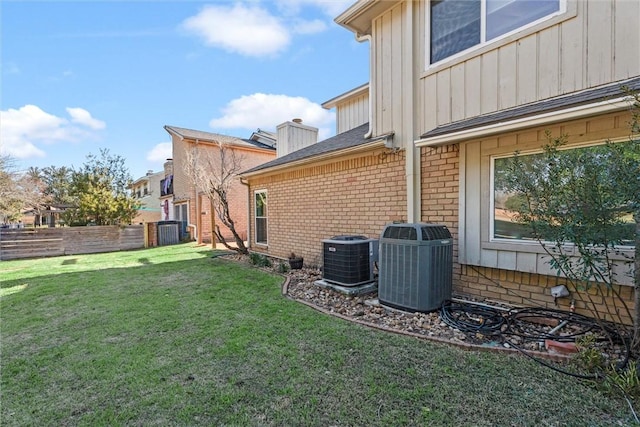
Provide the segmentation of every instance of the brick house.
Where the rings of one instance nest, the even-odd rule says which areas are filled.
[[[536,305],[567,309],[571,301],[562,298],[555,307],[549,288],[560,283],[539,244],[496,233],[500,204],[493,187],[496,159],[512,156],[515,151],[531,153],[541,150],[547,129],[555,136],[567,135],[569,149],[629,138],[629,103],[619,88],[640,89],[640,34],[637,30],[640,3],[609,0],[555,0],[523,3],[512,1],[381,1],[360,0],[335,19],[338,24],[353,32],[358,40],[370,42],[370,75],[367,106],[354,92],[336,98],[324,106],[336,109],[339,135],[245,172],[252,196],[250,249],[285,258],[291,250],[304,255],[306,264],[321,264],[321,240],[337,234],[363,234],[376,239],[386,223],[396,220],[445,224],[454,236],[454,289],[456,293],[526,305]],[[633,292],[629,276],[622,274],[616,291],[630,300]],[[605,318],[611,318],[603,304],[611,295],[590,295]],[[633,256],[633,247],[621,248],[629,256]]]
[[[171,193],[166,195],[165,202],[173,207],[167,210],[172,213],[171,220],[187,221],[192,237],[200,243],[212,243],[212,224],[219,225],[224,239],[234,241],[231,232],[215,218],[211,201],[200,188],[196,188],[192,180],[186,173],[185,164],[188,158],[188,154],[197,152],[199,156],[211,156],[219,159],[220,146],[233,150],[240,160],[242,168],[250,168],[273,159],[276,153],[272,134],[259,130],[247,139],[172,126],[163,126],[172,137],[172,159],[170,181]],[[231,186],[228,197],[231,216],[234,220],[237,232],[246,240],[247,234],[248,201],[246,188],[236,177]]]

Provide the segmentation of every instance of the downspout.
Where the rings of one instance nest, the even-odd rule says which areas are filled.
[[[194,226],[194,230],[196,235],[196,242],[198,245],[202,244],[201,215],[200,197],[198,191],[197,184],[194,180],[195,205],[196,223]],[[199,141],[200,140],[196,138],[195,142],[196,150],[197,152],[197,146]]]
[[[412,223],[421,221],[421,160],[420,149],[415,146],[414,142],[416,115],[417,108],[416,107],[415,85],[416,65],[414,62],[419,55],[414,55],[414,39],[413,35],[414,29],[413,20],[414,12],[413,10],[414,6],[413,2],[408,2],[406,7],[407,23],[405,30],[404,39],[411,41],[403,45],[403,50],[402,57],[405,58],[404,69],[402,75],[403,81],[409,82],[409,90],[403,92],[411,94],[405,97],[403,108],[404,112],[402,125],[403,129],[403,133],[407,139],[405,153],[405,165],[407,193],[407,222]]]
[[[370,65],[369,68],[370,72],[369,85],[368,112],[369,120],[369,128],[367,132],[364,136],[364,139],[368,139],[372,137],[373,131],[373,115],[372,100],[374,96],[373,73],[373,59],[372,40],[372,36],[367,34],[363,36],[356,32],[355,37],[356,41],[361,43],[367,41],[369,42],[370,49],[369,50]]]

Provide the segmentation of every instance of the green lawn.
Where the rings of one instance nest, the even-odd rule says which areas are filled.
[[[1,426],[87,425],[184,426],[200,425],[267,426],[543,426],[632,425],[633,418],[624,399],[606,396],[580,382],[540,366],[523,357],[472,352],[367,328],[319,313],[280,295],[283,278],[231,261],[211,257],[212,251],[191,244],[137,251],[5,262],[0,262],[1,346]]]

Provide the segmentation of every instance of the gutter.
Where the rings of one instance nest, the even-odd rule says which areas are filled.
[[[262,169],[252,172],[242,174],[242,178],[251,177],[257,175],[261,175],[267,172],[274,172],[296,166],[301,166],[310,163],[314,163],[320,160],[328,160],[336,157],[340,157],[345,155],[380,147],[384,147],[387,137],[380,138],[375,138],[370,142],[352,147],[343,149],[339,149],[327,153],[309,157],[295,161],[285,163],[267,168]]]
[[[370,72],[369,81],[368,113],[369,119],[369,128],[368,132],[364,135],[364,139],[370,139],[373,133],[373,104],[372,100],[375,94],[373,80],[373,59],[372,36],[368,34],[362,35],[356,32],[355,37],[356,41],[361,43],[367,41],[369,42],[369,61],[370,65],[369,68]]]
[[[538,126],[588,117],[611,112],[619,111],[628,108],[631,97],[620,97],[615,99],[598,102],[540,114],[472,128],[419,139],[414,141],[415,147],[425,147],[446,145],[496,134]]]

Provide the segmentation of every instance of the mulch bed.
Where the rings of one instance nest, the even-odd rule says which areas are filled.
[[[329,288],[318,286],[315,282],[323,278],[319,269],[304,268],[287,272],[283,292],[286,296],[325,313],[336,316],[368,326],[388,331],[455,345],[463,348],[481,350],[518,352],[525,351],[529,356],[566,361],[572,356],[573,336],[580,337],[585,331],[596,335],[596,344],[600,349],[605,358],[613,362],[618,362],[625,359],[625,347],[620,343],[611,343],[598,327],[590,331],[584,325],[569,323],[553,335],[563,337],[570,343],[559,343],[548,348],[543,337],[558,325],[559,321],[553,317],[556,313],[549,313],[551,317],[527,314],[512,317],[509,327],[505,325],[487,333],[481,330],[464,331],[449,325],[442,318],[439,310],[427,313],[401,311],[377,304],[377,292],[360,295],[348,295]],[[504,310],[506,315],[517,307],[494,301],[482,301],[467,299],[473,303],[484,304]],[[478,315],[469,315],[462,313],[469,322],[487,322],[491,319],[478,319]],[[230,254],[229,258],[248,263],[248,257]],[[279,261],[275,259],[273,271],[277,271]],[[513,333],[501,334],[506,329]],[[571,347],[567,351],[564,347]]]

